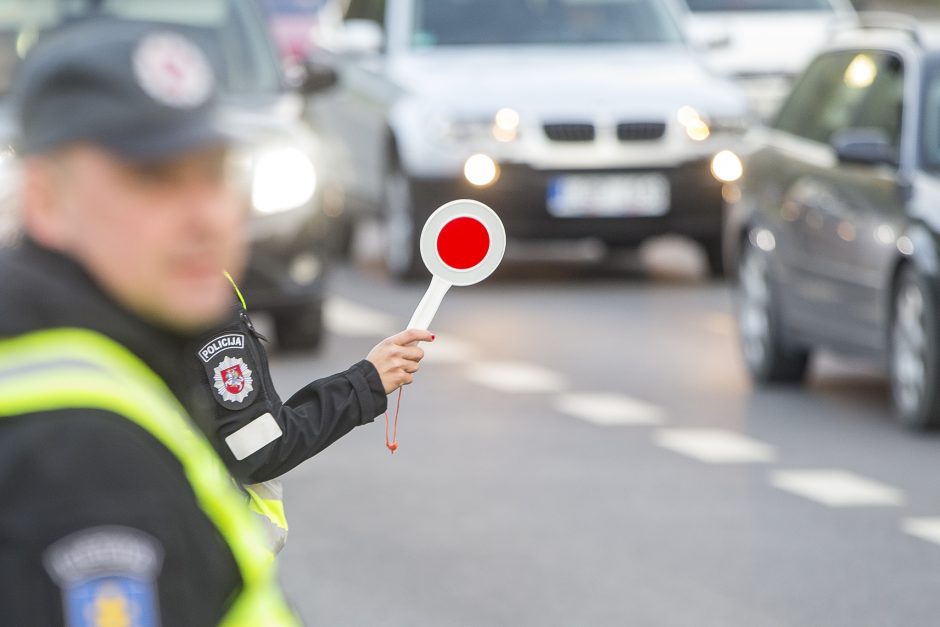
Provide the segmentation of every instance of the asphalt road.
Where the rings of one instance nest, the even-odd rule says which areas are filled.
[[[940,625],[940,440],[908,433],[891,422],[886,384],[876,367],[822,355],[806,388],[753,390],[738,359],[728,285],[690,277],[652,278],[630,272],[603,272],[584,264],[514,264],[483,285],[451,291],[431,329],[438,334],[417,381],[403,392],[398,451],[393,457],[384,448],[384,418],[357,430],[287,476],[285,493],[292,532],[281,560],[282,578],[291,599],[312,626],[367,626],[912,627]],[[397,286],[376,270],[345,267],[334,273],[328,319],[331,332],[323,351],[316,355],[284,354],[273,357],[274,377],[283,395],[362,358],[373,344],[406,322],[423,292],[423,285]]]

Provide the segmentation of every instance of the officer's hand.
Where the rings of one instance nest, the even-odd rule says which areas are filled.
[[[420,341],[433,341],[434,335],[427,331],[414,329],[404,331],[382,341],[371,350],[366,359],[375,366],[387,395],[402,386],[413,382],[414,374],[419,370],[419,363],[424,356],[424,351],[415,344]]]

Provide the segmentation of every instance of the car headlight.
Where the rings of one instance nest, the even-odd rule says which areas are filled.
[[[437,139],[450,144],[469,143],[491,143],[495,141],[505,143],[514,141],[519,137],[520,115],[516,110],[509,108],[502,108],[490,117],[483,117],[475,119],[459,119],[455,120],[439,118],[433,122],[432,131]]]
[[[743,175],[743,164],[740,158],[733,152],[729,150],[723,150],[714,156],[711,163],[711,171],[714,177],[719,181],[725,183],[732,183],[738,181]]]
[[[468,182],[478,187],[486,187],[494,183],[499,177],[499,166],[490,156],[483,154],[475,154],[468,158],[464,166],[464,175]]]
[[[689,106],[683,106],[677,113],[677,118],[680,124],[684,129],[689,138],[695,141],[703,141],[715,134],[743,134],[749,128],[749,119],[741,117],[708,116],[701,114],[695,109]]]
[[[703,141],[711,135],[711,130],[708,124],[695,109],[689,106],[685,106],[680,108],[677,114],[677,119],[684,129],[689,138],[695,141]]]
[[[713,133],[744,134],[750,128],[751,120],[746,117],[724,117],[714,116],[709,118],[709,123]]]
[[[257,212],[263,214],[270,214],[302,207],[312,199],[316,191],[317,179],[315,167],[310,158],[298,148],[288,146],[267,149],[260,152],[255,159],[252,175],[252,187],[251,191],[252,205]]]

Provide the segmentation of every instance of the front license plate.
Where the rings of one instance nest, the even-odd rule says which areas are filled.
[[[611,175],[566,175],[554,177],[549,181],[547,204],[550,215],[561,218],[586,217],[640,217],[661,216],[668,212],[670,201],[670,188],[668,179],[662,174],[653,173],[649,174]]]

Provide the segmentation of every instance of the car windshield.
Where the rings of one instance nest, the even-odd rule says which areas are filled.
[[[441,46],[492,45],[626,44],[673,43],[681,41],[682,37],[672,15],[661,0],[415,0],[411,44],[418,48]]]
[[[686,0],[689,9],[693,12],[739,12],[762,11],[832,11],[833,8],[829,0]]]
[[[14,68],[31,46],[50,30],[66,21],[83,18],[92,11],[124,19],[156,21],[171,24],[201,44],[220,70],[219,82],[223,92],[240,94],[278,91],[281,86],[280,68],[275,54],[254,6],[243,0],[0,0],[0,94],[8,91]]]

